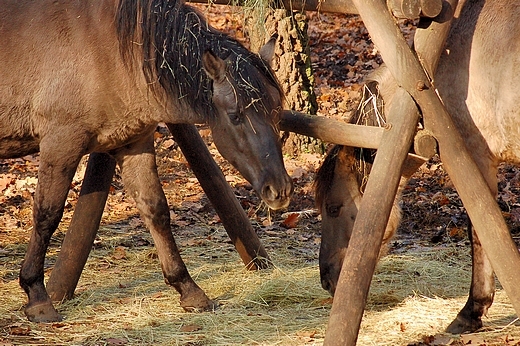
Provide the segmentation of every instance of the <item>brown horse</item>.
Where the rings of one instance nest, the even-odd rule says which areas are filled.
[[[31,321],[56,321],[60,319],[44,287],[44,259],[50,238],[60,222],[68,189],[80,158],[90,152],[106,152],[114,156],[122,170],[124,184],[136,201],[140,213],[154,238],[166,283],[173,286],[180,294],[181,306],[187,310],[205,310],[214,308],[214,304],[191,278],[180,256],[171,231],[168,207],[156,170],[152,133],[158,122],[177,123],[209,123],[215,143],[221,152],[250,182],[268,206],[279,209],[288,205],[293,183],[284,168],[277,124],[282,105],[282,93],[265,59],[248,51],[236,41],[211,28],[196,11],[181,1],[139,0],[32,1],[26,0],[0,0],[0,154],[0,158],[12,158],[40,152],[39,180],[34,199],[33,231],[20,274],[20,284],[29,297],[25,313]],[[270,53],[268,45],[261,53]]]
[[[497,168],[500,161],[520,163],[520,113],[517,103],[517,93],[513,87],[520,74],[520,9],[515,2],[504,0],[467,0],[462,9],[460,15],[453,23],[445,52],[441,58],[434,82],[444,103],[447,107],[491,190],[497,195]],[[344,255],[348,245],[363,188],[360,182],[360,174],[355,167],[362,157],[355,153],[360,149],[338,147],[331,152],[320,169],[316,182],[318,207],[322,210],[322,243],[320,253],[320,273],[323,287],[333,294],[336,286]],[[456,318],[446,330],[452,333],[459,333],[476,330],[482,326],[481,318],[492,304],[495,288],[493,271],[476,234],[470,227],[469,236],[472,246],[472,280],[468,300]],[[385,91],[394,88],[390,75],[381,70],[375,78],[385,102],[392,102]],[[399,218],[398,206],[395,206],[384,236],[386,243],[395,231]],[[412,172],[420,164],[411,164]]]

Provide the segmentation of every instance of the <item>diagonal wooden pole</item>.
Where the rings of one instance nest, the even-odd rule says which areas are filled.
[[[191,168],[220,218],[228,234],[247,269],[253,270],[267,268],[270,264],[268,255],[259,238],[253,228],[251,222],[222,173],[199,134],[195,126],[184,124],[167,124],[172,135],[180,147]]]

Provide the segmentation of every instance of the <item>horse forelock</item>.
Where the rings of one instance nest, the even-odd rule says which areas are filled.
[[[232,76],[230,81],[235,87],[239,94],[239,103],[243,110],[250,108],[257,112],[265,114],[270,122],[276,127],[278,126],[281,107],[281,103],[275,105],[275,100],[283,100],[284,94],[274,73],[266,62],[257,54],[253,53],[242,47],[243,51],[237,54],[234,58],[230,57],[228,59],[230,67],[228,70]],[[271,92],[269,86],[278,94],[276,98],[271,97]],[[271,110],[277,110],[276,114],[271,114]]]
[[[274,87],[281,96],[281,89],[273,73],[266,63],[256,54],[249,51],[239,42],[225,34],[213,29],[195,9],[178,0],[120,0],[116,20],[122,55],[127,60],[135,56],[131,53],[138,39],[137,47],[141,45],[143,72],[152,90],[158,94],[162,91],[173,98],[186,103],[200,115],[209,120],[216,114],[212,98],[212,81],[204,71],[202,57],[207,50],[227,62],[229,78],[237,93],[240,108],[263,107],[265,111],[274,108],[266,84]]]

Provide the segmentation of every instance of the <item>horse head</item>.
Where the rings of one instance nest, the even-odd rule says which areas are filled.
[[[222,59],[210,51],[206,51],[203,56],[203,65],[206,72],[213,82],[212,87],[212,100],[217,114],[210,122],[214,143],[221,154],[248,180],[267,206],[273,209],[285,208],[289,203],[293,188],[292,181],[284,168],[278,126],[277,126],[282,108],[282,97],[279,89],[272,76],[266,75],[268,68],[259,69],[250,63],[252,59],[264,65],[265,61],[251,55],[245,56],[237,55]]]
[[[317,173],[315,184],[317,206],[322,215],[321,230],[322,235],[319,256],[320,275],[322,287],[332,295],[334,294],[346,251],[348,246],[362,196],[360,179],[356,171],[354,148],[336,145],[328,154]]]

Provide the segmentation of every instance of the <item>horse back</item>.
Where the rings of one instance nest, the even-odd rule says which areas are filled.
[[[36,150],[40,140],[51,132],[59,133],[60,129],[79,129],[93,135],[90,151],[95,150],[109,149],[126,137],[130,138],[147,126],[156,122],[148,107],[150,103],[144,78],[138,73],[130,73],[119,52],[119,44],[114,20],[118,2],[111,0],[43,1],[13,0],[0,0],[0,116],[0,157],[11,157],[23,155]],[[140,119],[134,119],[129,115],[139,113]],[[14,150],[18,143],[20,150]]]

